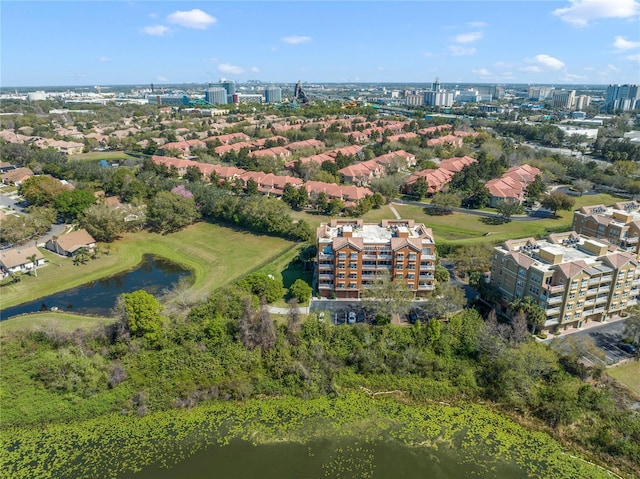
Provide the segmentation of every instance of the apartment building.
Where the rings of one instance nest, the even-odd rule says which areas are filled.
[[[547,318],[542,331],[553,332],[570,328],[579,328],[589,321],[604,321],[637,303],[637,297],[640,292],[640,269],[635,255],[602,241],[572,232],[552,234],[542,241],[529,238],[508,241],[494,248],[491,272],[491,284],[503,293],[502,307],[507,312],[507,305],[516,298],[530,296],[545,310]]]
[[[433,291],[436,253],[432,230],[423,224],[417,224],[412,220],[382,220],[380,224],[364,223],[362,219],[335,219],[328,223],[322,224],[317,230],[318,251],[317,265],[318,290],[321,297],[360,298],[363,290],[373,286],[375,280],[383,275],[390,275],[392,280],[405,282],[417,296]]]
[[[623,249],[636,254],[640,253],[639,247],[640,223],[640,203],[633,201],[615,203],[610,206],[598,205],[586,206],[574,211],[572,229],[579,234],[605,240]]]

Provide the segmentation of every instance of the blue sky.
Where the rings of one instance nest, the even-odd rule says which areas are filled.
[[[44,2],[3,0],[0,9],[1,45],[0,82],[2,86],[199,83],[227,78],[241,82],[252,79],[267,82],[431,82],[437,76],[442,82],[513,83],[576,83],[583,84],[640,83],[640,0],[497,1],[420,1],[398,2],[374,1],[266,1],[202,2],[180,1],[48,1]]]

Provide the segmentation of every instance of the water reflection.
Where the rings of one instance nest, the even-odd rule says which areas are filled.
[[[176,284],[179,280],[190,275],[189,271],[174,263],[151,255],[145,255],[141,263],[134,269],[111,277],[98,280],[27,303],[5,309],[0,312],[0,320],[4,320],[16,315],[41,311],[46,311],[56,307],[61,311],[73,311],[73,313],[101,316],[108,316],[120,294],[142,289],[152,294],[157,294],[162,288],[169,288]]]

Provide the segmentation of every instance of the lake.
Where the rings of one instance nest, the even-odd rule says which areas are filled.
[[[80,314],[109,317],[119,295],[142,289],[154,295],[159,293],[164,289],[170,288],[183,278],[189,277],[191,273],[175,263],[152,255],[145,255],[142,261],[132,270],[120,273],[114,276],[98,280],[33,301],[5,309],[0,312],[0,320],[5,320],[13,316],[57,308],[61,311],[72,312]],[[78,273],[82,275],[82,266],[78,266]]]
[[[443,447],[436,449],[424,446],[408,446],[396,441],[365,442],[357,437],[347,439],[316,441],[305,444],[287,442],[255,445],[245,441],[236,440],[225,446],[211,446],[169,468],[152,465],[136,473],[128,473],[118,476],[119,479],[173,479],[181,476],[196,479],[218,477],[227,479],[268,478],[288,479],[335,478],[409,478],[458,479],[470,477],[481,479],[524,479],[528,477],[524,471],[512,463],[497,461],[493,458],[488,458],[490,464],[484,464],[482,451],[459,450]]]

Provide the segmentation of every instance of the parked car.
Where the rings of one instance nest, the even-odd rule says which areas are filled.
[[[637,355],[637,350],[632,344],[622,342],[618,344],[618,347],[629,354],[633,355]]]
[[[351,311],[349,313],[348,311],[347,322],[349,324],[355,324],[356,322],[357,317],[355,312]]]

